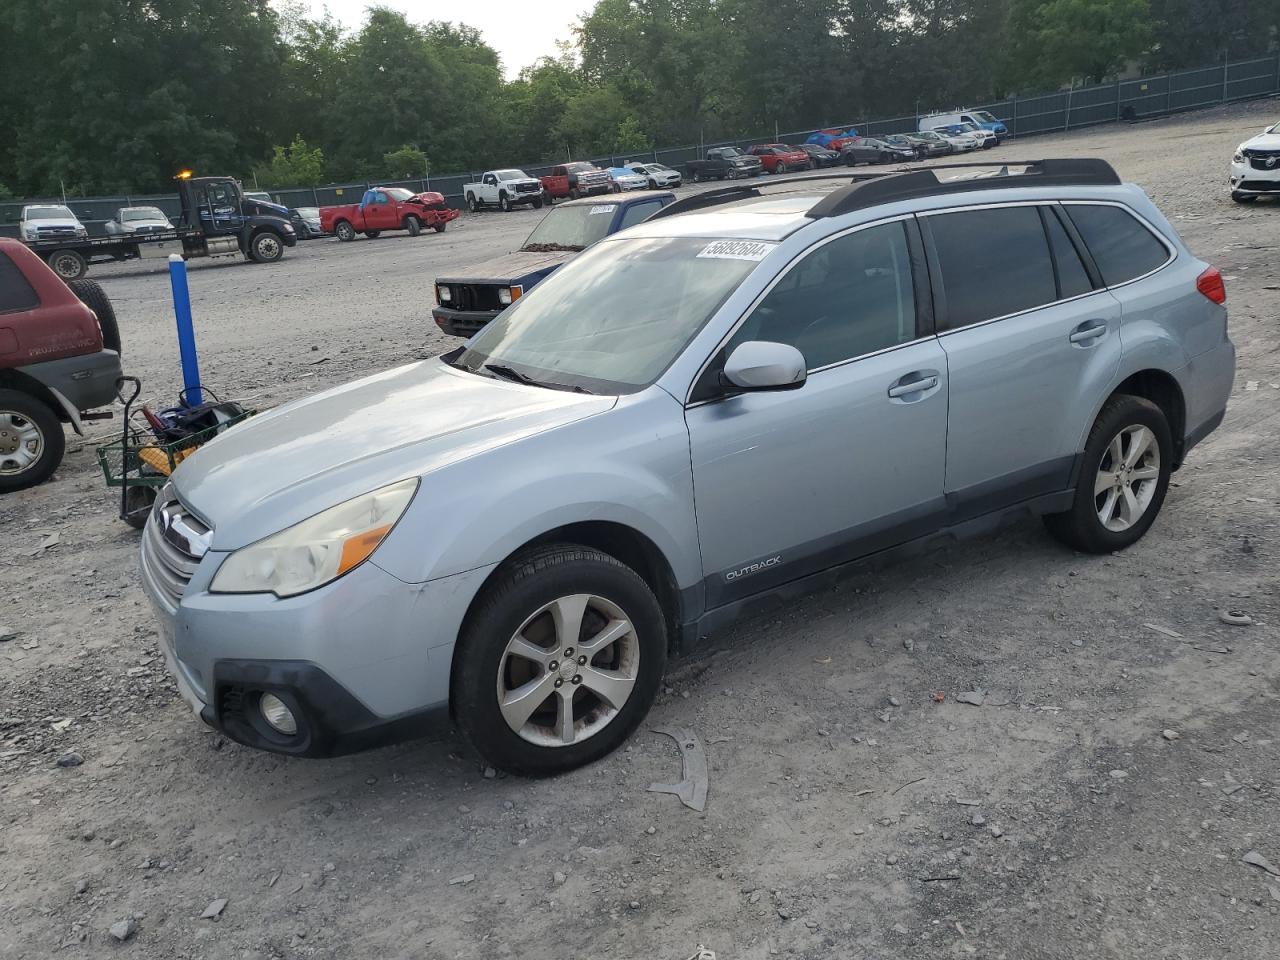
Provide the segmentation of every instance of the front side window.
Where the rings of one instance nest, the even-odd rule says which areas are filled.
[[[640,222],[659,209],[661,205],[660,201],[655,199],[636,203],[628,207],[623,214],[619,229],[623,229]]]
[[[757,258],[718,252],[725,244],[698,238],[636,238],[604,242],[555,272],[487,325],[456,354],[445,358],[454,366],[480,375],[528,378],[547,385],[605,393],[633,392],[651,384],[674,360],[732,292],[757,265]],[[754,244],[763,256],[769,244]]]
[[[1106,285],[1114,286],[1153,271],[1171,258],[1166,246],[1131,214],[1118,206],[1091,204],[1066,204],[1066,209],[1094,259]]]
[[[1050,303],[1057,299],[1055,277],[1048,244],[1038,209],[1034,206],[1018,206],[937,214],[927,217],[941,271],[946,305],[945,329],[955,329]]]
[[[811,371],[916,339],[916,308],[905,224],[900,221],[858,230],[824,244],[806,256],[777,283],[735,333],[725,351],[726,357],[739,343],[758,340],[784,343],[797,347]]]

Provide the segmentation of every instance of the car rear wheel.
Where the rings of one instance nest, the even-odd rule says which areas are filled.
[[[354,240],[356,236],[356,232],[353,226],[347,221],[339,221],[335,226],[335,233],[339,240],[343,242],[349,242]]]
[[[1045,516],[1044,521],[1050,533],[1073,548],[1090,553],[1105,553],[1129,547],[1145,534],[1160,511],[1167,490],[1173,459],[1172,435],[1165,413],[1150,400],[1122,394],[1112,397],[1098,415],[1085,448],[1073,505],[1069,511]]]
[[[121,354],[121,340],[118,324],[113,307],[106,293],[97,282],[89,279],[70,280],[67,285],[78,298],[96,314],[101,331],[104,348]]]
[[[608,554],[573,544],[557,544],[528,551],[498,572],[470,613],[455,651],[451,693],[454,715],[465,736],[489,764],[530,777],[558,773],[601,758],[625,740],[649,711],[664,672],[667,643],[665,622],[660,605],[643,578]]]
[[[51,409],[42,402],[29,394],[14,390],[0,389],[0,493],[24,489],[45,481],[56,471],[64,456],[65,440],[61,424]]]
[[[422,224],[418,217],[412,215],[405,218],[405,227],[410,236],[416,237],[420,235],[422,228]]]
[[[86,275],[88,265],[85,257],[75,250],[66,249],[56,251],[50,255],[47,260],[48,264],[59,277],[65,281],[78,280]]]

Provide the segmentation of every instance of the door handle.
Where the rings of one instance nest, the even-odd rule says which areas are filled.
[[[938,376],[929,376],[905,382],[898,381],[888,389],[888,397],[893,398],[899,398],[934,388],[938,383]]]
[[[1090,325],[1078,327],[1070,334],[1069,338],[1070,342],[1078,344],[1087,342],[1103,336],[1107,333],[1108,328],[1105,322],[1095,321],[1094,325]]]

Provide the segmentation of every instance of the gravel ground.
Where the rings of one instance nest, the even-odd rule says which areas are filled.
[[[710,798],[703,815],[646,786],[680,777],[675,743],[646,729],[608,760],[550,781],[492,778],[449,736],[333,761],[291,760],[243,749],[194,723],[167,677],[136,571],[137,534],[115,519],[91,451],[112,425],[72,447],[56,481],[0,500],[0,622],[0,723],[0,957],[385,958],[688,958],[701,943],[724,958],[1255,958],[1280,955],[1280,877],[1241,859],[1252,852],[1280,870],[1278,782],[1280,402],[1274,205],[1233,206],[1225,193],[1226,160],[1237,143],[1275,119],[1273,103],[1255,103],[1133,126],[1110,127],[1004,146],[1006,156],[1101,155],[1149,192],[1196,252],[1226,273],[1240,371],[1225,425],[1189,457],[1151,534],[1121,556],[1073,556],[1028,522],[988,538],[853,576],[836,588],[738,625],[672,671],[649,726],[688,726],[702,738],[710,763]],[[192,264],[191,284],[207,383],[263,407],[448,346],[428,318],[434,274],[520,245],[537,212],[467,216],[440,235],[305,244],[272,267],[225,261]],[[94,269],[118,307],[129,366],[154,398],[172,398],[178,374],[166,275],[156,264]],[[1225,625],[1225,609],[1247,611],[1253,626]]]

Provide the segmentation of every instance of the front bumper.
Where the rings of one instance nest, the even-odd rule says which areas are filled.
[[[442,331],[448,335],[469,338],[494,319],[502,311],[462,311],[440,306],[432,308],[432,318]]]
[[[1253,195],[1262,195],[1280,192],[1280,165],[1270,169],[1260,169],[1253,167],[1247,159],[1244,163],[1231,162],[1229,181],[1231,189],[1236,192]]]
[[[226,553],[209,553],[199,560],[177,603],[161,584],[151,527],[143,538],[142,582],[157,617],[164,656],[185,701],[203,722],[246,746],[298,756],[325,757],[376,747],[429,732],[447,718],[453,643],[470,603],[491,567],[419,584],[406,584],[368,561],[327,586],[284,600],[269,594],[210,594],[207,588]],[[258,706],[264,692],[281,698],[297,720],[297,733],[287,737],[268,726]]]

